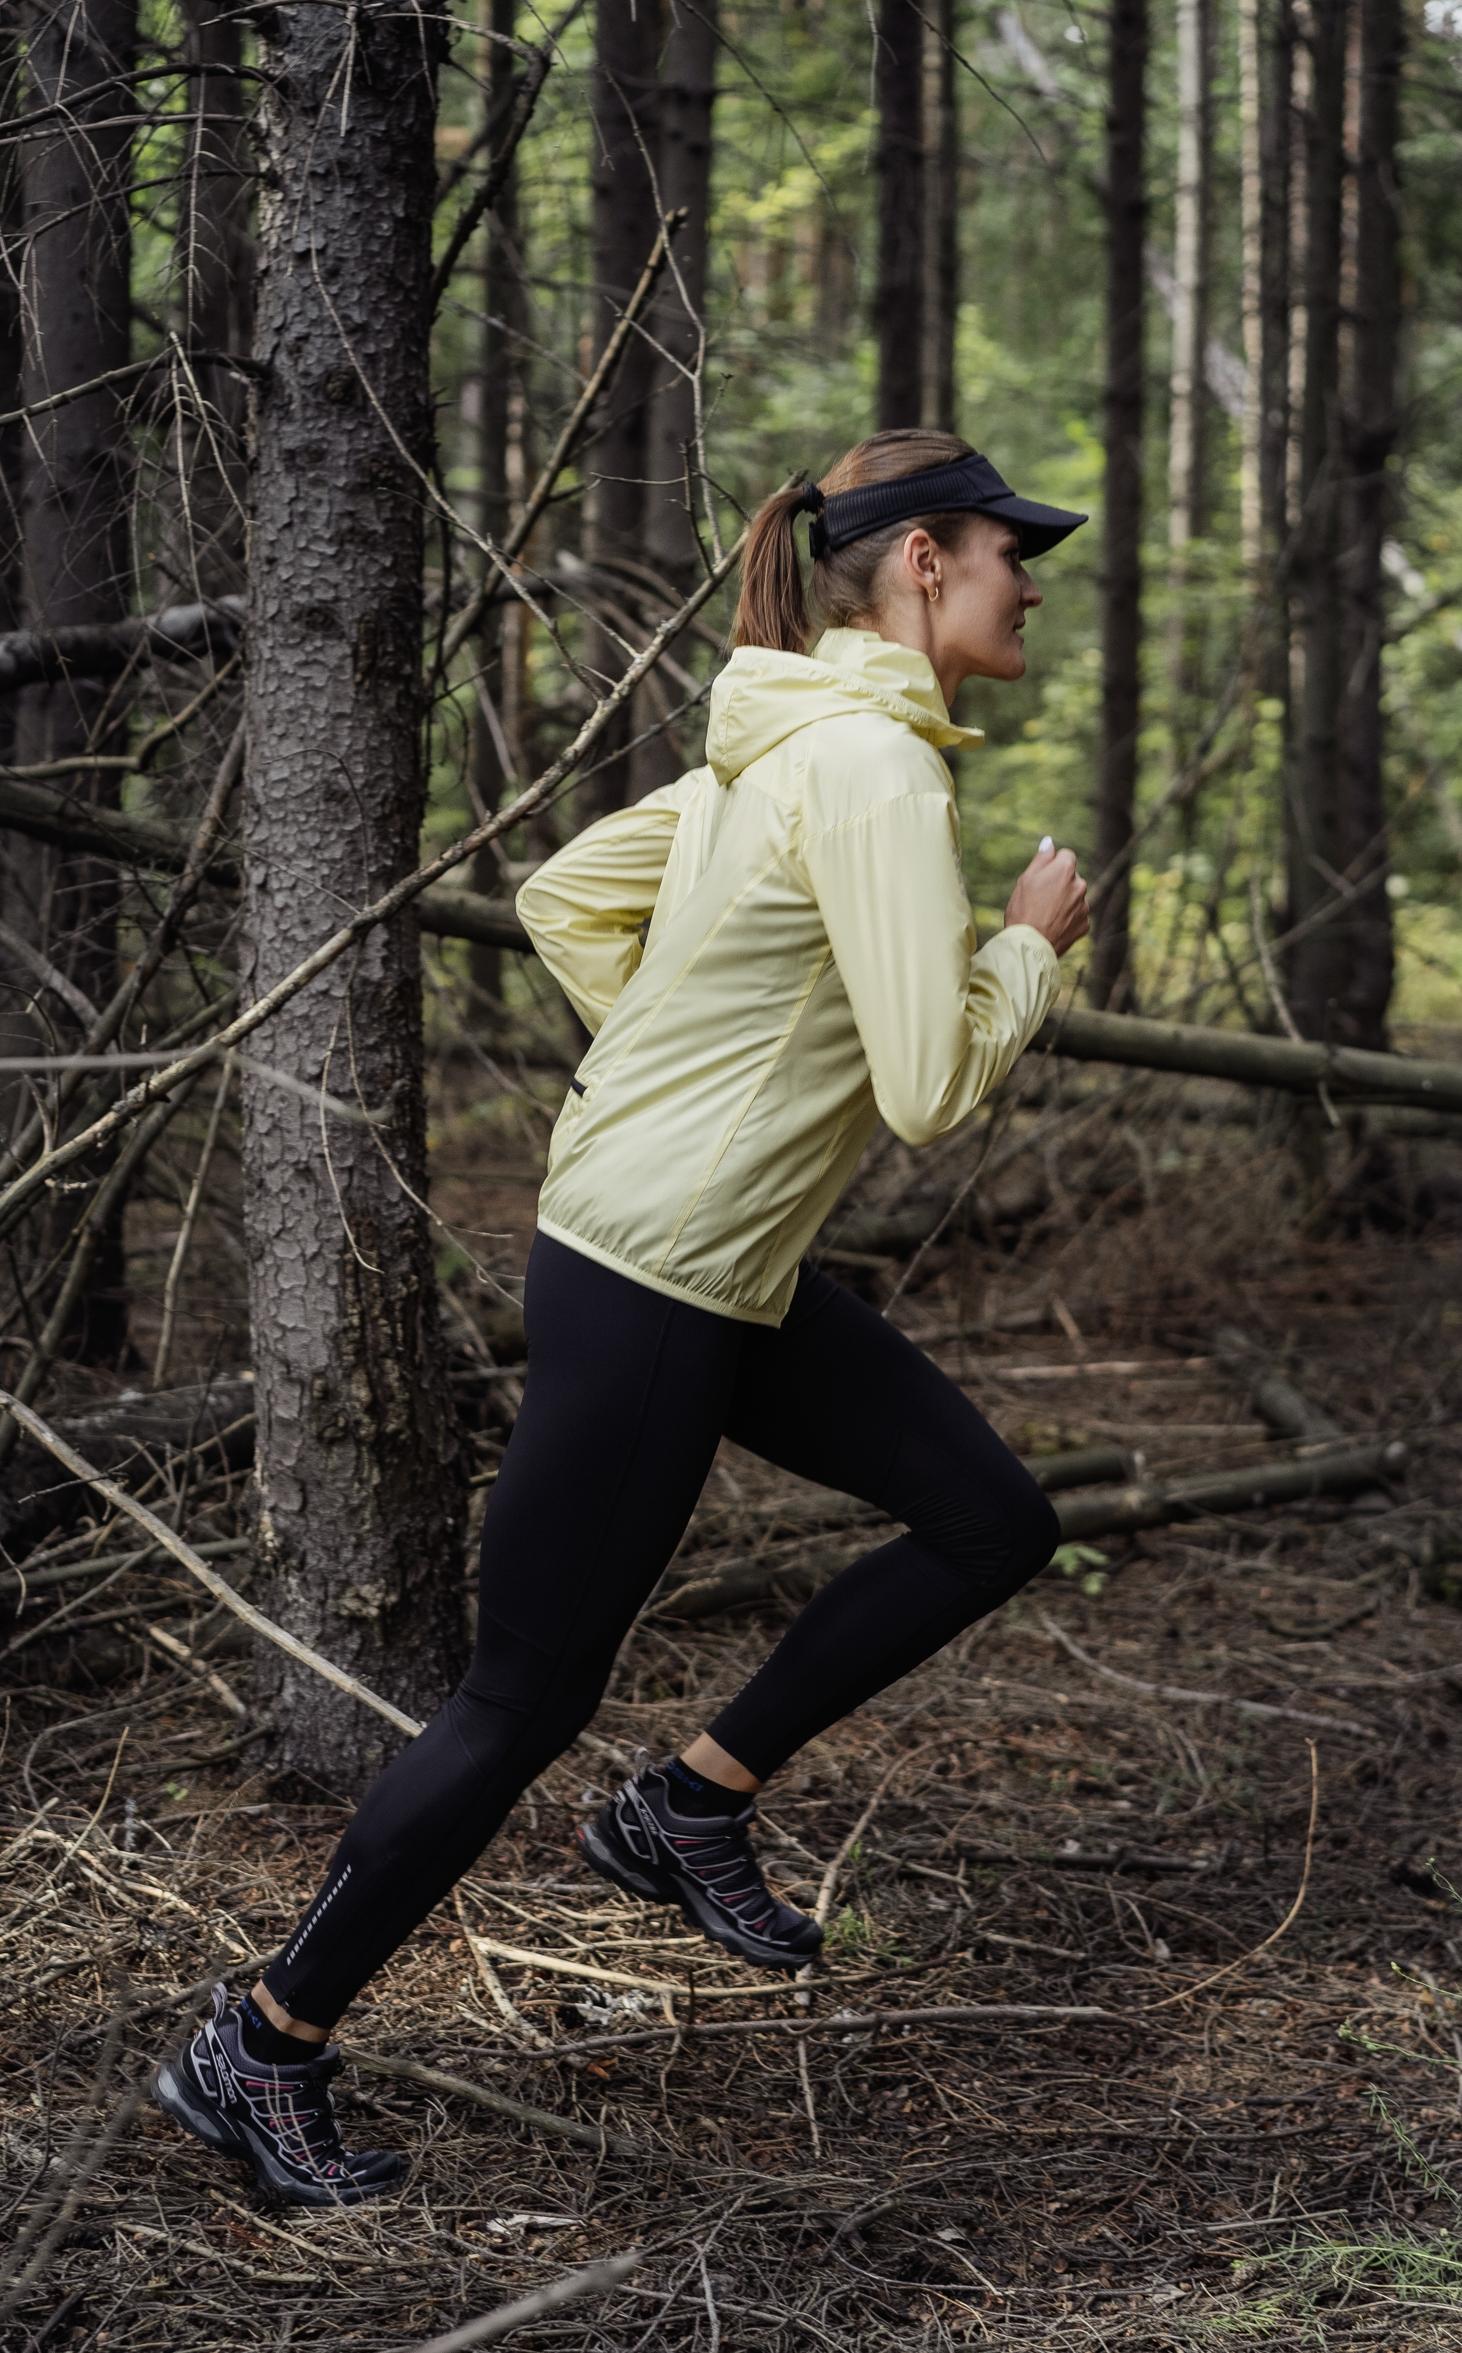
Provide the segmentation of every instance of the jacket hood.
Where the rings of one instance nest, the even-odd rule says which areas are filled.
[[[983,730],[953,724],[932,665],[924,653],[865,629],[833,628],[824,631],[806,655],[750,645],[735,648],[711,686],[705,758],[720,784],[729,784],[744,768],[817,719],[875,708],[904,722],[938,749],[982,742]]]

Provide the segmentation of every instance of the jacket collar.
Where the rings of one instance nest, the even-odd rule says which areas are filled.
[[[824,630],[809,650],[808,659],[835,670],[854,689],[893,711],[940,749],[983,742],[984,730],[953,723],[936,675],[926,654],[868,629],[837,627]]]

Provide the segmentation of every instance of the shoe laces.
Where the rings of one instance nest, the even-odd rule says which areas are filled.
[[[284,2157],[325,2179],[350,2171],[329,2087],[342,2062],[339,2052],[289,2068],[273,2067],[251,2058],[236,2034],[234,2052],[227,2055],[257,2120],[268,2128]]]
[[[746,1824],[732,1821],[701,1832],[664,1834],[692,1866],[697,1877],[743,1918],[748,1926],[759,1931],[775,1921],[778,1907],[763,1878],[750,1844]],[[746,1908],[749,1903],[755,1908],[755,1918]]]

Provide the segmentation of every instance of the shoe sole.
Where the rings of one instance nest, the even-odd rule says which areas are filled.
[[[287,2176],[270,2169],[266,2158],[247,2139],[192,2099],[187,2088],[169,2063],[164,2063],[154,2074],[149,2089],[154,2104],[214,2152],[250,2166],[258,2185],[290,2203],[312,2207],[350,2206],[366,2202],[400,2186],[406,2169],[374,2186],[357,2186],[351,2195],[342,2195],[325,2187],[313,2192]]]
[[[755,1966],[793,1975],[820,1951],[822,1941],[802,1952],[777,1954],[744,1945],[713,1916],[707,1917],[695,1908],[691,1892],[680,1883],[625,1862],[603,1838],[593,1821],[579,1825],[574,1836],[582,1856],[596,1871],[630,1894],[677,1907],[686,1923],[733,1956]]]

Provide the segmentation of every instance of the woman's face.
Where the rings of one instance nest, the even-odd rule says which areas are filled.
[[[961,681],[973,675],[1014,682],[1023,676],[1027,664],[1022,634],[1028,609],[1042,602],[1042,594],[1021,562],[1018,535],[1012,526],[985,514],[974,514],[954,547],[941,547],[922,526],[914,526],[888,557],[880,582],[878,631],[926,653],[937,676],[948,708]]]
[[[957,665],[961,678],[976,676],[1015,681],[1023,675],[1027,664],[1022,634],[1027,610],[1043,601],[1040,591],[1021,562],[1018,535],[1013,526],[986,515],[976,515],[955,550],[935,549],[940,596],[928,606],[934,647],[931,657],[937,673]]]

